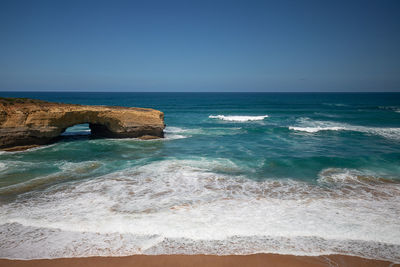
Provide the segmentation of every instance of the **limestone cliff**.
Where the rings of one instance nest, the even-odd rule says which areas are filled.
[[[78,124],[88,123],[93,135],[105,137],[120,138],[138,138],[143,137],[147,139],[164,136],[163,130],[165,127],[163,113],[154,109],[100,106],[53,103],[39,100],[15,98],[0,98],[0,149],[21,146],[39,145],[51,143],[69,127]]]

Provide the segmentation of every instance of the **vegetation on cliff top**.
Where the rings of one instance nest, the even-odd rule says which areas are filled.
[[[36,99],[24,98],[3,97],[2,97],[0,97],[0,104],[5,105],[23,104],[27,104],[44,103],[48,103],[45,101]]]

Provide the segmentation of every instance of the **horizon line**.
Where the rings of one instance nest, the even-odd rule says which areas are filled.
[[[31,93],[38,92],[43,93],[47,92],[52,93],[400,93],[400,91],[283,91],[285,92],[279,91],[89,91],[67,90],[39,90],[25,91],[21,90],[13,91],[0,91],[0,95],[2,93]]]

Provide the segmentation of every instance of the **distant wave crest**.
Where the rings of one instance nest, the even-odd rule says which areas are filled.
[[[371,135],[376,135],[381,136],[388,139],[399,140],[400,138],[400,128],[386,127],[373,127],[353,125],[343,123],[327,121],[320,121],[312,120],[309,118],[299,118],[297,121],[297,125],[293,126],[288,126],[289,130],[305,132],[310,133],[316,133],[320,131],[350,131],[359,132]]]
[[[253,121],[259,121],[263,120],[268,117],[269,117],[268,115],[256,116],[236,116],[214,115],[210,115],[209,118],[218,119],[226,121],[242,122]]]
[[[343,127],[308,127],[298,127],[290,126],[289,129],[292,130],[297,131],[301,131],[306,132],[313,133],[321,131],[327,131],[331,130],[332,131],[347,130]]]

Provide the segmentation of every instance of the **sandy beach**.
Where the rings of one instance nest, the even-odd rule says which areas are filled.
[[[138,255],[123,257],[98,257],[76,258],[47,259],[35,260],[12,260],[0,259],[0,266],[9,267],[37,267],[35,266],[46,267],[54,266],[61,267],[73,266],[98,267],[112,267],[116,266],[121,267],[127,266],[134,267],[138,266],[143,267],[163,266],[164,267],[181,267],[185,266],[198,267],[202,266],[213,267],[241,267],[272,266],[276,267],[283,266],[312,267],[329,266],[354,267],[361,266],[366,267],[393,266],[400,266],[400,264],[396,264],[386,261],[374,260],[351,256],[342,255],[312,256],[301,256],[268,254],[255,254],[253,255],[235,255],[225,256],[203,255]]]

